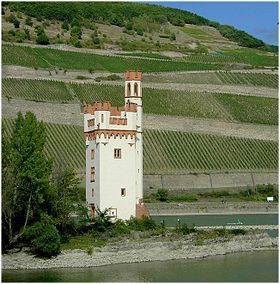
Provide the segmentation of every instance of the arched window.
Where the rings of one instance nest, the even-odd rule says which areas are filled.
[[[134,85],[134,92],[136,97],[138,97],[138,85],[136,82]]]

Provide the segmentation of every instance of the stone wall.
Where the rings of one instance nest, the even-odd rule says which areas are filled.
[[[227,190],[233,192],[235,192],[248,187],[253,187],[258,184],[267,184],[269,183],[278,185],[278,172],[274,172],[260,173],[259,172],[235,173],[221,173],[199,174],[182,174],[150,175],[144,175],[144,193],[151,193],[155,192],[160,188],[164,188],[169,190],[173,192],[188,192],[192,193],[197,192],[203,192]]]

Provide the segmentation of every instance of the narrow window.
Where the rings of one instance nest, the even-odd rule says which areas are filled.
[[[136,82],[134,85],[134,91],[136,98],[138,95],[138,85]]]
[[[105,122],[104,121],[104,114],[101,114],[101,123]]]
[[[131,91],[131,87],[129,82],[127,86],[128,87],[128,91],[127,95],[130,96]]]
[[[94,188],[92,188],[92,197],[94,197]]]
[[[92,149],[91,152],[91,158],[93,161],[94,157],[94,149]]]
[[[114,149],[114,158],[117,159],[121,159],[121,149]]]
[[[125,188],[121,188],[121,196],[124,197],[126,196],[126,189]]]
[[[91,180],[90,178],[91,182],[93,182],[95,181],[95,168],[93,167],[91,167]]]

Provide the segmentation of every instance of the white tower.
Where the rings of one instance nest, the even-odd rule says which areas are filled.
[[[143,195],[143,158],[142,125],[142,73],[138,71],[127,71],[125,74],[125,103],[124,107],[119,108],[111,106],[110,102],[96,102],[92,105],[88,105],[84,107],[84,128],[86,144],[86,199],[87,205],[90,210],[92,218],[94,222],[94,212],[97,207],[101,210],[109,209],[109,213],[112,218],[124,219],[129,219],[131,216],[140,217],[148,214],[142,201]]]

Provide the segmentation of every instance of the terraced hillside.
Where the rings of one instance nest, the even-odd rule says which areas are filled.
[[[161,115],[173,115],[197,118],[205,118],[226,121],[233,121],[250,123],[269,124],[278,125],[278,104],[277,99],[248,96],[239,96],[228,94],[193,92],[145,88],[143,97],[144,109],[145,113]],[[73,95],[80,99],[81,104],[90,104],[96,101],[110,101],[114,105],[119,106],[123,105],[124,86],[115,86],[100,84],[82,84],[72,83],[66,86],[63,82],[55,82],[48,80],[34,80],[12,79],[3,79],[2,95],[9,98],[20,98],[38,101],[69,102],[73,99]]]
[[[199,172],[237,170],[276,170],[278,167],[278,147],[276,142],[266,141],[261,140],[227,137],[169,131],[149,130],[144,130],[144,173],[147,174]],[[82,128],[68,125],[46,124],[47,137],[47,141],[45,150],[47,157],[53,159],[57,166],[67,166],[75,168],[80,173],[84,172],[85,151]],[[3,119],[4,135],[10,135],[13,127],[13,120]]]
[[[56,17],[59,13],[49,13],[49,11],[61,11],[62,6],[67,8],[64,12],[68,14],[72,6],[66,3],[61,5],[47,3],[40,7],[36,4],[5,4],[2,11],[2,31],[4,42],[2,48],[2,89],[4,124],[7,133],[11,132],[12,121],[5,118],[14,118],[17,111],[33,111],[38,117],[46,122],[48,135],[46,155],[53,158],[58,166],[67,165],[75,168],[79,173],[84,173],[84,145],[82,127],[82,104],[98,101],[111,101],[112,105],[121,106],[124,100],[123,72],[137,69],[143,71],[143,94],[144,116],[147,126],[144,130],[144,166],[145,174],[160,174],[197,173],[215,171],[223,173],[228,172],[275,171],[278,167],[277,127],[278,123],[278,56],[277,49],[230,27],[231,33],[225,33],[225,26],[184,12],[168,10],[166,21],[157,17],[158,7],[142,5],[140,10],[135,9],[134,4],[129,8],[135,10],[135,19],[127,15],[113,19],[105,15],[102,19],[97,16],[104,4],[75,4],[73,9],[82,17],[74,20],[70,12],[68,22]],[[45,44],[34,45],[38,38],[38,31],[43,31],[50,41]],[[122,7],[130,4],[122,3],[108,7],[118,10],[122,14]],[[97,5],[98,14],[88,14],[92,6]],[[150,17],[146,16],[151,12],[147,7],[157,11]],[[179,15],[182,21],[176,22],[174,15]],[[239,40],[233,39],[236,34],[240,34]],[[63,140],[67,133],[69,139]]]

